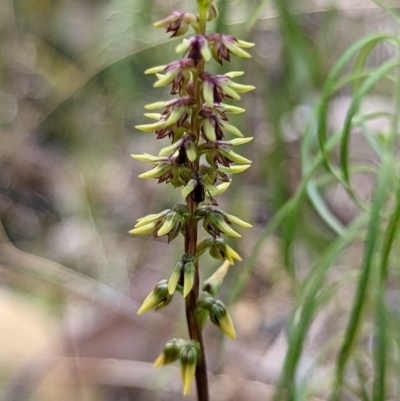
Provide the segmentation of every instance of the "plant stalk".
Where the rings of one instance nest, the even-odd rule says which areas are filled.
[[[195,377],[196,377],[196,385],[198,401],[209,401],[209,396],[207,372],[206,361],[202,334],[202,330],[196,318],[195,310],[199,294],[200,285],[199,264],[196,259],[195,268],[195,277],[193,289],[186,298],[186,316],[189,334],[190,338],[198,342],[200,346],[200,356],[197,361]],[[194,214],[197,209],[197,205],[193,200],[191,196],[188,196],[186,203],[191,215],[186,227],[185,246],[185,252],[196,256],[197,244],[198,224],[194,218]],[[191,124],[192,132],[196,137],[198,142],[200,135],[198,121],[198,111],[201,110],[202,100],[200,92],[199,77],[204,70],[204,60],[197,65],[197,74],[194,74],[194,93],[197,103],[197,110],[193,113]],[[206,25],[207,11],[199,6],[199,28],[198,33],[204,34],[206,30]],[[190,164],[192,172],[197,172],[199,169],[199,159]]]
[[[195,269],[195,277],[193,289],[186,298],[186,316],[189,334],[191,339],[196,340],[200,346],[200,356],[197,363],[195,376],[198,399],[200,401],[209,401],[206,361],[202,336],[202,330],[196,319],[195,310],[198,298],[200,282],[199,277],[199,268],[198,263],[196,260]],[[185,252],[194,255],[196,254],[197,240],[197,222],[192,218],[197,208],[191,197],[188,197],[187,204],[192,217],[189,221],[186,228],[185,247]]]

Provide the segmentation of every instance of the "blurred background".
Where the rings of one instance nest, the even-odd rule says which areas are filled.
[[[169,308],[142,316],[135,315],[141,302],[158,280],[168,277],[183,249],[180,239],[168,246],[163,239],[152,240],[127,234],[139,217],[165,209],[180,201],[180,191],[136,178],[147,166],[131,159],[130,153],[156,153],[166,143],[134,129],[135,125],[145,123],[143,106],[168,94],[152,87],[154,77],[142,75],[145,69],[178,59],[173,49],[182,38],[170,40],[163,30],[152,29],[151,24],[175,10],[195,11],[196,1],[128,0],[1,0],[0,11],[0,400],[81,401],[182,400],[178,368],[173,366],[154,371],[151,364],[171,337],[186,337],[182,300],[176,297]],[[221,208],[253,224],[254,229],[241,231],[242,239],[230,242],[245,260],[232,266],[219,295],[230,307],[238,336],[237,342],[222,339],[217,329],[208,323],[205,333],[212,400],[271,400],[287,350],[285,331],[296,297],[296,277],[304,278],[313,260],[327,248],[337,235],[306,200],[299,211],[294,232],[290,222],[281,225],[259,244],[257,255],[253,248],[273,216],[297,190],[302,180],[301,140],[330,69],[345,50],[368,33],[399,33],[393,16],[373,1],[365,0],[245,0],[219,0],[220,19],[210,24],[210,31],[217,30],[255,43],[250,60],[235,59],[229,64],[209,66],[212,72],[246,71],[240,82],[257,86],[256,91],[243,96],[240,105],[248,112],[233,120],[245,135],[256,138],[240,150],[253,161],[252,168],[233,180],[230,190],[219,198]],[[355,239],[330,269],[329,282],[346,282],[315,318],[309,328],[295,377],[306,389],[304,399],[323,400],[331,377],[338,334],[344,329],[354,288],[354,273],[362,256],[362,242]],[[324,204],[340,227],[346,227],[360,211],[340,185],[330,182],[323,189]],[[363,110],[369,113],[392,108],[391,83],[385,82],[363,101]],[[349,92],[342,89],[330,107],[328,125],[333,130],[341,128],[350,102]],[[361,132],[354,131],[351,158],[374,165],[377,158]],[[373,173],[359,173],[353,183],[360,197],[368,202],[374,183]],[[390,46],[378,46],[368,59],[371,69],[395,54]],[[207,255],[201,262],[202,278],[206,279],[219,265]],[[367,128],[378,135],[390,129],[387,118],[374,120]],[[361,371],[361,382],[371,380],[368,362]],[[390,292],[394,305],[400,306],[396,283]],[[342,399],[359,399],[355,390]]]

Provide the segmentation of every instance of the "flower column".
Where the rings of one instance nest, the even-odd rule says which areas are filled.
[[[196,34],[178,46],[176,52],[185,54],[183,59],[149,69],[145,73],[157,75],[156,87],[171,85],[171,94],[178,97],[168,101],[158,102],[145,106],[149,110],[161,109],[162,113],[145,113],[147,117],[156,121],[152,124],[140,125],[135,128],[145,132],[155,132],[157,139],[169,138],[172,143],[155,156],[144,154],[131,157],[152,164],[154,168],[138,177],[170,183],[175,187],[183,187],[181,191],[186,204],[178,204],[167,210],[139,219],[131,234],[152,234],[153,238],[167,236],[169,243],[180,234],[184,235],[185,252],[173,271],[168,281],[162,279],[144,301],[138,313],[160,308],[168,304],[176,290],[183,294],[186,304],[186,316],[190,340],[174,339],[169,341],[155,363],[156,368],[179,359],[184,387],[184,394],[189,394],[192,380],[196,377],[198,400],[208,400],[208,389],[206,363],[202,335],[202,329],[208,318],[232,339],[237,338],[232,321],[223,302],[214,298],[227,271],[227,267],[240,257],[225,241],[221,234],[237,237],[241,237],[230,225],[237,224],[246,227],[251,227],[248,223],[217,208],[216,196],[222,194],[230,184],[229,174],[240,173],[250,167],[251,161],[234,152],[231,148],[248,142],[253,138],[244,138],[241,132],[228,122],[228,113],[239,114],[245,110],[223,103],[227,99],[240,100],[240,93],[251,91],[255,87],[236,83],[231,79],[241,76],[242,72],[231,72],[224,75],[213,75],[205,71],[205,64],[213,59],[222,64],[223,60],[229,61],[231,54],[249,59],[249,54],[242,49],[253,45],[230,36],[216,33],[206,35],[206,22],[217,17],[217,9],[211,0],[198,0],[199,16],[175,11],[167,18],[155,24],[156,27],[163,27],[174,36],[184,35],[191,26]],[[225,259],[225,263],[204,284],[201,292],[198,259],[207,249],[215,259]],[[209,236],[198,242],[197,235],[200,221]],[[239,137],[226,141],[226,133]]]

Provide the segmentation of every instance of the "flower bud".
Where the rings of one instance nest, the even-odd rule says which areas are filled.
[[[158,121],[158,122],[150,124],[146,124],[140,125],[135,126],[135,128],[141,131],[146,132],[151,132],[164,128],[165,124],[165,122],[163,121]]]
[[[241,173],[246,170],[250,167],[250,164],[246,165],[232,165],[229,167],[222,166],[218,166],[218,171],[223,172],[221,173],[234,174]]]
[[[151,214],[138,219],[136,225],[135,223],[135,228],[140,227],[141,227],[150,223],[154,223],[161,218],[171,211],[171,209],[167,209],[157,214]]]
[[[153,365],[156,369],[166,364],[171,363],[175,361],[179,358],[180,352],[183,346],[186,344],[186,340],[180,339],[175,338],[170,340],[166,343],[164,347],[163,352],[155,361]]]
[[[181,348],[180,355],[179,354],[181,369],[181,376],[184,387],[183,392],[184,395],[190,395],[191,385],[194,378],[196,369],[198,354],[198,342],[192,341]]]
[[[203,126],[203,131],[206,137],[209,141],[214,142],[217,140],[215,130],[215,126],[211,123],[210,119],[204,119]]]
[[[189,140],[184,143],[185,150],[187,157],[190,162],[194,162],[197,158],[197,151],[196,142],[193,140]]]
[[[131,154],[131,157],[134,159],[141,161],[148,162],[154,164],[155,164],[160,161],[159,157],[154,156],[146,153],[142,154]]]
[[[229,314],[225,305],[221,300],[217,300],[210,296],[206,296],[198,301],[196,308],[199,313],[202,310],[207,310],[209,313],[210,320],[217,326],[230,338],[234,340],[236,339],[236,333],[234,327],[233,322]]]
[[[166,32],[172,32],[171,37],[174,37],[184,35],[187,31],[189,27],[189,21],[191,20],[190,16],[182,12],[174,11],[166,18],[153,24],[154,27],[159,28],[166,28]]]
[[[245,112],[245,109],[231,105],[230,105],[223,103],[218,104],[225,110],[223,111],[234,114],[239,114]]]
[[[180,217],[177,213],[173,212],[170,212],[166,217],[161,227],[159,228],[157,232],[157,236],[160,237],[169,233],[173,228],[178,221]]]
[[[216,196],[220,195],[226,191],[229,187],[231,183],[231,181],[227,182],[225,182],[216,186],[214,190],[210,191],[211,196]]]
[[[239,164],[250,164],[251,162],[252,161],[230,150],[227,150],[221,147],[222,148],[218,148],[218,152],[230,160]]]
[[[230,265],[231,265],[230,261],[226,260],[217,270],[214,274],[207,279],[203,284],[202,289],[207,292],[213,296],[215,296],[218,291],[220,288],[223,282],[223,280],[226,275]]]
[[[168,290],[170,294],[173,294],[175,292],[176,288],[177,285],[181,278],[182,271],[184,264],[181,262],[183,261],[179,261],[176,266],[173,272],[168,281]]]
[[[149,234],[153,232],[155,227],[155,223],[153,222],[147,224],[133,229],[128,232],[131,234],[142,235]]]
[[[197,257],[201,256],[207,249],[211,247],[214,242],[214,238],[212,237],[207,237],[203,239],[197,244],[196,255]]]
[[[219,14],[216,6],[213,2],[212,4],[210,4],[208,11],[207,21],[211,21],[217,18]]]
[[[224,122],[223,121],[222,126],[226,131],[227,131],[238,137],[243,137],[243,135],[239,129],[234,126],[228,123]]]
[[[233,215],[221,211],[221,212],[227,220],[231,223],[233,223],[241,226],[247,228],[251,228],[252,226],[252,225],[248,223]]]
[[[198,184],[198,180],[195,178],[193,178],[189,180],[189,181],[181,191],[182,196],[185,198],[195,189]]]
[[[242,260],[239,254],[228,245],[225,240],[221,237],[212,238],[212,242],[207,244],[209,248],[210,255],[217,260],[221,259],[225,259],[229,261],[233,265],[235,260],[240,261]]]
[[[216,300],[215,302],[209,310],[210,320],[223,331],[223,333],[233,340],[236,340],[236,333],[234,327],[233,322],[230,316],[224,303],[220,300]]]
[[[186,262],[184,266],[184,274],[183,293],[183,297],[186,298],[186,297],[190,292],[192,290],[195,278],[195,263],[193,262]]]
[[[224,142],[227,144],[233,146],[237,146],[245,144],[253,140],[255,138],[251,137],[248,137],[244,138],[237,138]]]
[[[240,238],[241,236],[240,234],[233,230],[219,213],[210,213],[209,218],[211,223],[216,227],[223,233],[227,234],[227,235]]]
[[[185,253],[182,258],[177,264],[168,282],[168,290],[170,294],[174,293],[179,282],[183,287],[183,297],[185,298],[189,293],[193,287],[195,276],[195,267],[196,257],[188,253]]]
[[[157,310],[167,305],[171,302],[172,298],[168,291],[168,287],[167,280],[161,280],[145,299],[137,313],[142,314],[152,309]]]
[[[139,175],[138,177],[144,179],[149,179],[158,178],[162,176],[166,173],[171,170],[172,166],[170,163],[161,162],[153,168],[153,169]]]
[[[156,66],[148,69],[144,71],[144,74],[148,75],[149,74],[154,74],[159,73],[163,71],[164,71],[167,66],[168,65],[162,65],[160,66]]]

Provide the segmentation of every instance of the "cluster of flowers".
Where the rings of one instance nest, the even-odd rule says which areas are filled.
[[[226,191],[230,184],[229,174],[241,173],[250,167],[251,161],[231,149],[249,142],[253,138],[245,138],[239,130],[228,122],[228,113],[239,114],[246,110],[224,103],[227,99],[240,100],[240,94],[253,90],[253,86],[236,83],[232,79],[242,76],[243,72],[232,72],[222,75],[212,75],[204,70],[204,65],[212,59],[222,64],[224,60],[229,61],[231,55],[247,58],[251,56],[243,49],[254,45],[237,39],[231,36],[214,33],[207,35],[199,30],[199,16],[175,11],[167,18],[155,24],[176,36],[184,35],[191,25],[196,34],[192,38],[184,40],[175,50],[185,56],[181,60],[149,69],[144,73],[156,75],[155,87],[171,86],[170,94],[179,96],[172,100],[153,103],[144,107],[151,111],[161,109],[160,113],[145,113],[146,118],[154,119],[154,123],[135,126],[138,130],[155,133],[157,139],[169,137],[171,144],[161,150],[157,157],[149,154],[131,155],[135,159],[149,163],[154,167],[138,177],[146,179],[157,179],[159,183],[171,183],[175,188],[182,187],[181,193],[187,204],[179,204],[167,210],[138,219],[132,234],[152,234],[153,238],[167,236],[169,243],[181,234],[185,237],[189,221],[202,222],[204,228],[209,235],[197,244],[196,254],[185,253],[177,264],[169,279],[160,281],[143,302],[138,314],[154,309],[160,309],[170,302],[174,293],[178,291],[185,297],[192,291],[198,257],[208,250],[215,259],[225,259],[224,264],[205,282],[196,307],[196,313],[202,327],[208,318],[229,337],[235,339],[236,335],[231,318],[223,302],[214,298],[230,265],[241,258],[226,242],[222,235],[241,237],[231,226],[235,224],[244,227],[252,227],[248,223],[217,208],[218,204],[215,197]],[[198,342],[194,340],[173,339],[166,344],[163,352],[153,364],[157,367],[180,359],[184,394],[189,393],[200,351]],[[212,2],[208,9],[208,20],[215,18],[218,12]],[[225,140],[227,132],[238,138]],[[189,207],[189,203],[194,204],[195,209]]]

